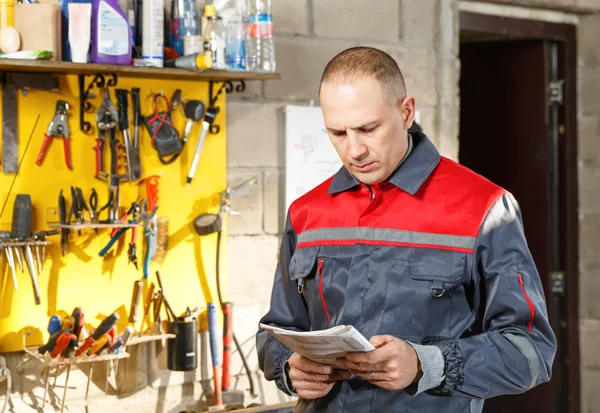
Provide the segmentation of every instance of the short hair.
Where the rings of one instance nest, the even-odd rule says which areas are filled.
[[[403,75],[396,61],[388,54],[378,49],[371,47],[355,47],[344,50],[334,57],[326,66],[323,72],[319,89],[319,93],[324,82],[334,80],[349,81],[361,77],[372,76],[379,81],[384,93],[391,102],[395,103],[406,96],[406,87]]]

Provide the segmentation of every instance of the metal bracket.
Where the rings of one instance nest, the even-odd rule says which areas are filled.
[[[552,105],[556,104],[557,105],[562,105],[564,102],[564,93],[563,88],[564,84],[564,80],[554,81],[550,82],[549,89],[549,96],[550,104]]]
[[[80,130],[88,135],[92,129],[92,124],[85,120],[85,113],[90,113],[92,106],[90,100],[97,96],[91,91],[95,87],[101,89],[108,87],[116,87],[119,79],[115,73],[109,74],[96,74],[86,88],[85,81],[86,75],[79,75],[78,79],[79,83],[80,114]],[[108,82],[104,76],[110,76]]]
[[[558,295],[565,296],[565,273],[561,271],[550,272],[550,283],[551,283],[550,287],[553,294]]]
[[[226,93],[231,93],[235,92],[239,93],[244,92],[246,87],[244,80],[235,81],[240,83],[234,86],[234,81],[229,81],[222,82],[222,83],[218,90],[214,94],[214,87],[215,81],[209,81],[209,108],[215,108],[217,113],[221,109],[215,105],[221,93],[222,93],[224,89]],[[218,134],[220,131],[220,126],[213,123],[210,127],[210,134]]]
[[[18,169],[18,90],[21,89],[24,96],[26,96],[29,89],[33,89],[47,91],[58,91],[59,87],[59,80],[57,76],[44,74],[22,73],[10,73],[5,74],[2,85],[2,172],[7,173],[16,173]]]

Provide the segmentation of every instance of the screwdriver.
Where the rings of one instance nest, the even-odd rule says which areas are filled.
[[[92,335],[90,335],[78,349],[76,353],[77,357],[82,354],[96,341],[99,340],[101,336],[111,330],[120,317],[117,313],[114,313],[104,319]]]

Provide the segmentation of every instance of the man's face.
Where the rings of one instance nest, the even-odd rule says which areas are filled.
[[[408,146],[407,130],[412,124],[414,116],[414,100],[411,96],[394,104],[383,92],[379,81],[373,77],[364,77],[345,81],[334,81],[324,82],[321,87],[320,101],[326,127],[331,141],[346,168],[361,182],[370,185],[382,182],[389,177],[405,154]]]

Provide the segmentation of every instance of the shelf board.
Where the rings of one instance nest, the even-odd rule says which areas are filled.
[[[130,338],[125,347],[127,347],[143,343],[151,342],[160,340],[165,339],[175,338],[176,334],[164,333],[162,334],[150,334],[139,336],[135,336]]]
[[[39,361],[46,366],[50,366],[75,365],[100,361],[115,360],[128,358],[130,357],[129,353],[123,351],[119,353],[109,353],[101,355],[83,356],[67,358],[58,357],[54,359],[52,359],[44,355],[39,354],[38,347],[25,347],[24,350],[28,354]]]
[[[224,81],[275,80],[280,79],[280,75],[276,73],[238,72],[233,71],[211,70],[200,72],[194,72],[190,70],[170,68],[160,68],[94,64],[90,63],[78,63],[55,61],[11,59],[0,59],[0,72],[19,72],[57,74],[89,75],[114,73],[118,76],[126,77],[168,79],[200,81]]]
[[[129,228],[138,227],[143,224],[117,223],[107,224],[86,222],[82,224],[68,224],[52,223],[50,222],[46,224],[51,228],[72,229],[78,230],[81,229],[88,229],[111,228]]]

